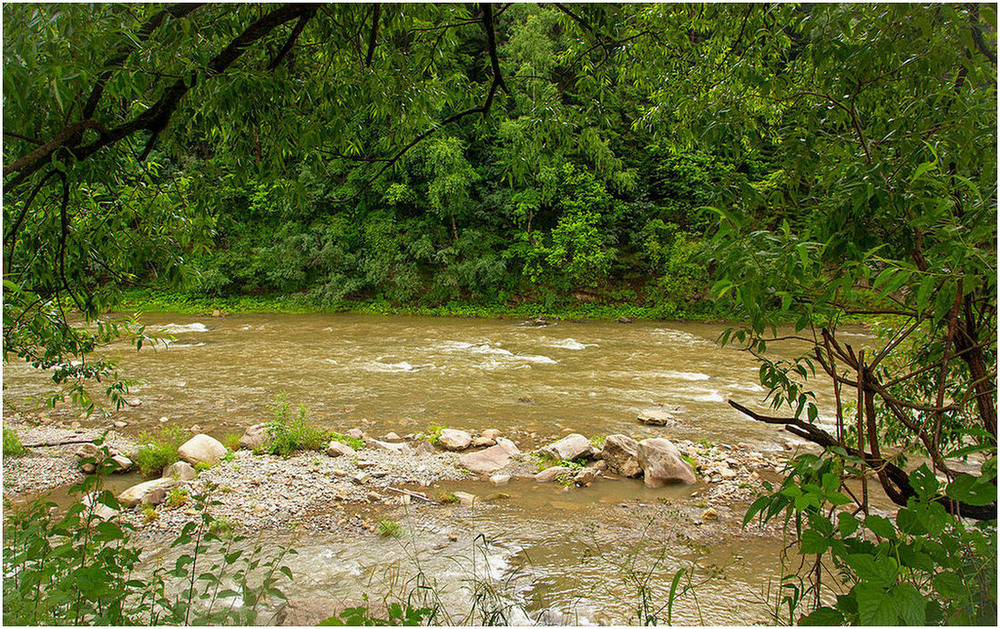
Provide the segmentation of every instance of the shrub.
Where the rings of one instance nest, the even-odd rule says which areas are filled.
[[[187,434],[179,428],[170,428],[161,431],[159,437],[154,437],[148,433],[142,433],[138,439],[145,444],[138,449],[134,462],[140,473],[146,476],[155,476],[160,474],[164,468],[178,461],[177,448],[187,440]]]
[[[292,417],[287,395],[282,393],[276,396],[271,408],[274,413],[274,419],[268,422],[266,428],[268,436],[267,442],[261,449],[264,453],[281,455],[287,457],[294,451],[303,450],[321,450],[330,441],[330,433],[311,425],[306,422],[306,410],[303,405],[299,405],[296,415]]]
[[[431,424],[428,428],[429,435],[427,440],[433,445],[437,446],[439,443],[442,430],[447,427],[435,424]]]
[[[337,441],[346,445],[355,450],[359,450],[365,448],[365,443],[363,439],[349,437],[340,433],[332,432],[328,434],[329,440]]]
[[[15,430],[3,427],[3,456],[12,457],[17,457],[22,456],[27,453],[27,449],[22,445]]]
[[[170,507],[178,507],[187,503],[190,499],[189,492],[184,487],[176,487],[171,490],[167,497],[166,504]]]

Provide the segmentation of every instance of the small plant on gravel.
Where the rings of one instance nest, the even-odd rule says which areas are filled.
[[[597,449],[602,449],[606,441],[606,436],[596,436],[592,438],[591,437],[590,442],[593,447]]]
[[[158,476],[164,468],[178,461],[177,448],[187,440],[188,435],[179,428],[168,428],[160,432],[159,436],[154,437],[149,433],[140,433],[139,440],[142,444],[137,451],[134,462],[140,473],[146,476]]]
[[[147,523],[152,522],[158,519],[158,514],[155,509],[152,505],[142,505],[142,512],[144,519]]]
[[[187,503],[190,499],[189,492],[185,489],[181,487],[176,487],[169,492],[166,503],[169,507],[178,507]]]
[[[438,501],[445,504],[459,503],[459,498],[453,493],[446,493],[438,496]]]
[[[209,470],[213,466],[209,463],[205,462],[198,462],[193,465],[194,469],[199,473]]]
[[[365,443],[363,439],[349,437],[340,433],[333,432],[329,434],[330,440],[337,441],[346,445],[355,450],[360,450],[365,447]]]
[[[240,449],[240,435],[233,433],[226,433],[223,437],[222,442],[229,452],[233,452]]]
[[[391,538],[395,538],[400,537],[403,533],[402,527],[396,522],[390,519],[384,519],[379,522],[378,534],[380,537]]]
[[[279,393],[270,407],[274,414],[274,419],[268,422],[266,426],[268,437],[268,442],[262,449],[263,453],[280,455],[287,457],[293,452],[300,450],[321,450],[329,442],[330,436],[328,432],[307,423],[306,418],[307,411],[304,405],[299,405],[293,417],[290,403],[286,394]]]
[[[432,424],[428,427],[428,432],[427,441],[436,446],[439,445],[441,433],[447,427],[442,425]]]
[[[27,449],[21,443],[19,438],[15,430],[5,427],[3,429],[3,456],[12,457],[20,457],[27,453]]]

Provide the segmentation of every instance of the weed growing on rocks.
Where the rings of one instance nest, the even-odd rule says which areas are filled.
[[[16,457],[23,456],[27,452],[26,448],[22,445],[18,436],[15,430],[4,427],[2,436],[3,442],[3,456],[8,457]]]
[[[274,414],[274,419],[266,423],[268,438],[266,445],[262,449],[264,453],[280,455],[286,457],[297,450],[320,450],[330,441],[330,434],[325,431],[310,424],[306,420],[307,410],[303,405],[299,405],[293,417],[290,403],[287,394],[279,393],[270,407]]]
[[[185,442],[188,436],[181,428],[169,428],[161,431],[160,435],[155,437],[148,433],[143,433],[139,436],[139,440],[142,444],[137,451],[133,462],[141,473],[146,476],[158,476],[164,468],[178,461],[177,449]]]

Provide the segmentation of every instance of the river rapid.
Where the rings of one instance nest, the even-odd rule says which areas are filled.
[[[524,451],[574,431],[593,438],[616,433],[747,446],[762,451],[782,451],[794,438],[776,428],[748,420],[725,403],[730,399],[759,410],[765,393],[757,382],[758,368],[752,356],[714,343],[726,325],[682,322],[560,322],[536,328],[515,320],[339,315],[235,315],[223,318],[152,314],[141,317],[148,331],[165,337],[164,345],[136,352],[125,345],[106,349],[120,361],[123,377],[140,381],[128,396],[134,405],[114,415],[133,434],[169,426],[194,427],[219,438],[272,417],[269,405],[279,393],[306,408],[311,422],[339,432],[358,427],[372,435],[426,431],[431,424],[476,431],[491,428],[519,437]],[[745,624],[770,621],[765,600],[779,577],[780,539],[715,537],[681,529],[692,521],[677,514],[706,506],[695,500],[703,485],[647,490],[640,481],[618,480],[573,490],[521,481],[502,488],[507,498],[472,507],[400,508],[390,514],[408,533],[399,539],[276,532],[270,542],[295,546],[293,596],[356,603],[364,592],[399,591],[416,572],[435,580],[452,622],[466,621],[472,584],[489,584],[512,622],[574,624],[639,622],[643,575],[649,575],[648,601],[654,610],[666,603],[671,578],[680,567],[690,569],[704,582],[675,605],[673,621],[688,624]],[[37,395],[51,387],[47,374],[12,363],[3,369],[4,401],[30,411]],[[659,407],[684,407],[675,426],[647,427],[635,421],[640,410]],[[75,419],[68,410],[43,411],[56,419]],[[474,489],[474,481],[461,481],[443,489]],[[858,329],[859,343],[869,339]]]

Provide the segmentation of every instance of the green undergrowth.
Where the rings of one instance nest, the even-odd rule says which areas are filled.
[[[23,456],[27,452],[26,448],[22,445],[16,431],[7,427],[3,427],[3,456],[8,457],[16,457]]]
[[[286,393],[278,393],[270,407],[275,417],[266,424],[267,440],[254,452],[278,455],[285,457],[296,451],[305,450],[322,450],[334,435],[330,432],[314,426],[306,420],[307,412],[305,406],[300,404],[294,414]]]
[[[178,427],[163,429],[157,436],[146,432],[139,435],[140,446],[136,452],[134,463],[141,473],[146,476],[159,476],[163,469],[179,460],[177,449],[187,440],[189,435]]]
[[[243,313],[280,313],[284,314],[341,313],[375,315],[397,315],[445,317],[492,318],[530,318],[543,317],[564,320],[666,320],[677,319],[711,321],[726,320],[726,313],[713,305],[697,304],[695,308],[678,308],[675,304],[653,305],[637,305],[630,303],[562,303],[548,304],[536,302],[513,303],[491,303],[451,302],[435,305],[405,304],[385,300],[345,301],[332,305],[311,300],[303,294],[240,295],[221,297],[200,296],[182,292],[151,289],[132,289],[124,291],[120,309],[124,311],[135,311],[184,314],[210,314],[217,310],[226,314]]]

